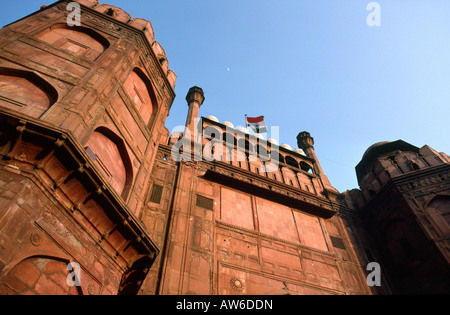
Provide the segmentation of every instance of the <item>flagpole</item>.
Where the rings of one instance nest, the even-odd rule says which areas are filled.
[[[247,129],[248,128],[247,119],[247,114],[245,114],[245,128]]]

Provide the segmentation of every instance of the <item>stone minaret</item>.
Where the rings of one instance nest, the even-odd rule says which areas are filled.
[[[195,86],[189,89],[189,91],[186,97],[186,100],[188,104],[189,109],[186,122],[186,126],[193,136],[198,122],[199,112],[200,108],[202,105],[205,99],[203,90],[199,87]]]
[[[304,131],[300,133],[297,137],[298,143],[299,148],[303,149],[303,150],[307,156],[315,160],[313,167],[314,173],[319,176],[326,192],[327,192],[329,197],[335,199],[339,193],[331,184],[328,178],[325,174],[323,170],[315,153],[314,146],[314,140],[311,136],[309,132]]]

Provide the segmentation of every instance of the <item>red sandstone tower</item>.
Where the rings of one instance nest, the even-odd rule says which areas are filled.
[[[366,255],[372,256],[372,250],[377,249],[382,267],[394,294],[450,294],[450,158],[447,154],[438,152],[426,145],[420,148],[398,139],[399,141],[377,143],[368,148],[356,169],[360,189],[349,191],[346,196],[347,205],[359,213],[372,244],[366,247]]]
[[[163,49],[155,40],[151,22],[133,18],[121,9],[92,0],[82,0],[81,5],[81,26],[68,26],[69,1],[59,1],[7,26],[0,31],[0,294],[136,294],[160,251],[149,230],[138,219],[148,191],[149,180],[160,141],[166,134],[164,123],[174,98],[175,75],[168,67],[168,62]],[[67,277],[71,270],[78,276],[79,285],[68,286]],[[67,269],[70,262],[78,264],[80,270]]]

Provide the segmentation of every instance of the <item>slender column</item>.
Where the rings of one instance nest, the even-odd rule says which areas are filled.
[[[186,122],[184,138],[183,137],[184,145],[190,148],[189,152],[193,154],[193,159],[196,161],[202,161],[202,127],[199,120],[199,111],[205,99],[203,91],[200,87],[194,86],[189,91],[186,97],[189,109]]]
[[[186,127],[190,130],[192,135],[194,134],[194,129],[196,126],[199,114],[199,110],[205,99],[204,94],[202,89],[196,86],[193,86],[189,91],[186,97],[186,101],[187,101],[189,107],[189,111],[187,117],[186,123]]]
[[[305,153],[308,157],[312,158],[316,161],[313,166],[314,173],[319,176],[320,180],[321,180],[326,192],[331,193],[330,198],[332,195],[334,200],[339,192],[332,186],[328,178],[324,173],[322,168],[315,153],[314,146],[314,140],[308,132],[305,131],[300,133],[297,137],[298,143],[299,148],[303,149]]]
[[[313,168],[314,166],[314,173],[318,175],[323,174],[323,171],[315,153],[314,146],[314,140],[308,132],[305,131],[300,133],[297,137],[298,143],[299,148],[303,149],[305,153],[308,157],[313,158],[315,161]]]

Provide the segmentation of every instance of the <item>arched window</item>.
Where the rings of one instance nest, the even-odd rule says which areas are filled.
[[[300,161],[300,168],[304,171],[309,173],[313,173],[313,171],[311,165],[310,165],[307,163],[302,161],[301,163]]]
[[[92,135],[88,142],[87,146],[95,155],[94,162],[100,170],[105,179],[108,181],[115,191],[125,199],[131,186],[132,178],[132,167],[122,139],[121,139],[111,131],[105,128],[98,128]]]
[[[109,42],[102,36],[93,30],[85,27],[70,27],[65,24],[57,24],[47,29],[36,36],[39,39],[59,48],[69,51],[74,54],[92,61],[96,60],[109,46]]]
[[[58,95],[57,91],[48,83],[37,75],[31,72],[7,68],[0,68],[0,106],[20,111],[22,113],[33,117],[38,118],[51,106],[57,101]]]
[[[115,13],[114,9],[112,8],[108,8],[104,13],[109,16],[114,17]]]
[[[124,88],[126,92],[135,105],[137,110],[145,123],[150,126],[152,122],[153,115],[156,111],[155,109],[156,101],[153,92],[152,86],[150,81],[146,75],[139,69],[135,68],[131,73],[127,79],[124,84]]]
[[[412,170],[420,170],[420,167],[418,163],[414,160],[408,160],[408,164],[409,164]]]
[[[299,168],[299,164],[298,163],[295,159],[290,156],[286,156],[285,159],[285,163],[289,166],[293,167],[297,169]]]

